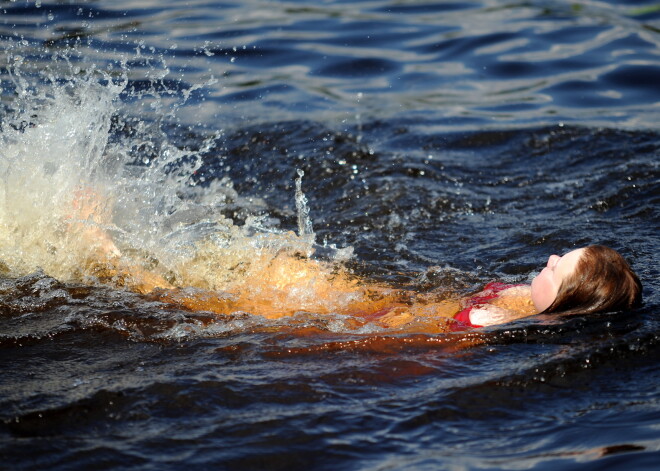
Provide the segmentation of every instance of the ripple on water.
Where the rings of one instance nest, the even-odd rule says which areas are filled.
[[[0,38],[13,72],[2,63],[2,163],[12,154],[20,165],[3,165],[2,205],[4,241],[0,273],[0,445],[5,466],[58,469],[114,467],[177,469],[182,465],[244,469],[296,469],[489,467],[654,469],[657,462],[658,306],[658,164],[658,8],[609,3],[391,2],[384,0],[308,3],[246,1],[146,2],[102,0],[91,5],[3,2]],[[216,234],[220,247],[236,236],[250,259],[266,248],[306,252],[290,240],[279,245],[265,236],[298,228],[293,189],[298,169],[305,171],[303,185],[317,239],[356,249],[348,268],[361,276],[432,296],[471,292],[493,279],[525,283],[547,255],[597,241],[616,247],[629,258],[645,283],[645,307],[631,312],[559,319],[537,318],[481,330],[436,334],[394,331],[358,323],[342,313],[303,312],[273,321],[243,311],[224,316],[190,310],[117,288],[68,268],[58,236],[64,232],[50,210],[76,178],[105,176],[122,212],[108,229],[152,269],[170,253],[190,258],[190,241]],[[337,250],[326,246],[315,255],[330,261]]]
[[[53,46],[77,43],[82,55],[103,67],[128,60],[139,50],[140,60],[132,64],[136,75],[158,84],[160,75],[173,82],[172,93],[182,94],[194,84],[205,84],[180,115],[199,123],[201,116],[218,116],[218,106],[229,122],[235,117],[259,119],[264,116],[312,117],[323,111],[328,119],[353,120],[355,115],[385,117],[408,111],[446,119],[447,126],[470,127],[541,124],[561,121],[595,125],[612,124],[653,127],[657,117],[657,48],[657,11],[605,4],[569,8],[565,5],[504,5],[494,1],[393,5],[386,1],[318,5],[314,8],[294,8],[284,2],[268,5],[269,16],[248,14],[253,9],[262,10],[258,0],[239,3],[200,2],[195,8],[183,9],[171,2],[141,7],[125,2],[104,6],[10,4],[4,7],[5,38],[23,36],[29,45],[30,63],[48,65],[51,54],[40,49],[44,41]],[[236,110],[236,102],[250,105]]]

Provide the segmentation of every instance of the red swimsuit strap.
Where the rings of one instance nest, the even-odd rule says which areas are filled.
[[[454,318],[458,323],[454,326],[453,330],[461,330],[467,327],[478,328],[483,327],[483,326],[472,324],[470,320],[470,311],[477,305],[484,304],[491,300],[498,298],[501,292],[509,288],[521,285],[514,285],[497,282],[490,282],[484,286],[484,288],[481,292],[465,301],[467,307],[456,314]]]
[[[452,330],[456,331],[457,330],[463,330],[467,327],[476,328],[482,327],[484,326],[475,325],[471,323],[470,318],[470,313],[474,306],[471,306],[465,309],[464,309],[458,313],[454,316],[454,320],[459,321],[452,325]]]
[[[497,282],[491,282],[485,285],[483,290],[479,294],[469,298],[466,302],[467,305],[471,306],[479,304],[483,304],[490,300],[497,298],[501,292],[507,289],[519,285],[514,285]]]

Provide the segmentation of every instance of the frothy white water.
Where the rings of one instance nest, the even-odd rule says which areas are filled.
[[[221,214],[228,204],[241,206],[254,214],[265,206],[257,199],[243,200],[232,187],[230,179],[220,177],[201,189],[193,177],[202,164],[201,155],[212,150],[221,132],[209,132],[192,151],[172,144],[158,122],[131,116],[122,98],[127,83],[126,74],[112,77],[91,67],[85,74],[72,73],[65,80],[39,75],[22,76],[20,70],[14,70],[15,96],[2,123],[0,138],[0,258],[9,274],[19,276],[40,269],[61,280],[86,280],[96,272],[91,268],[100,255],[121,254],[122,263],[162,276],[171,286],[188,287],[239,294],[255,306],[267,299],[267,308],[281,313],[302,309],[326,311],[337,309],[356,298],[351,284],[335,283],[336,270],[321,263],[293,261],[300,254],[308,256],[314,252],[314,235],[299,177],[294,196],[299,212],[300,236],[265,223],[266,218],[249,217],[241,227]],[[337,251],[342,258],[351,252]]]
[[[112,170],[118,167],[118,161],[105,153],[115,101],[123,86],[111,82],[103,85],[89,78],[73,82],[57,83],[53,80],[41,82],[37,88],[29,85],[28,80],[19,76],[17,92],[12,111],[2,118],[0,139],[0,256],[8,267],[19,272],[34,270],[38,265],[61,276],[79,265],[85,250],[66,250],[65,246],[74,244],[66,230],[66,221],[72,218],[72,202],[76,189],[91,185],[101,190],[109,184]],[[106,202],[101,202],[98,212],[107,211]]]

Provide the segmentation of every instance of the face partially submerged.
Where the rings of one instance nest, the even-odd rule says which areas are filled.
[[[551,255],[548,260],[546,267],[533,280],[531,286],[531,292],[532,300],[538,312],[542,312],[550,306],[556,298],[560,287],[563,280],[574,272],[578,262],[583,254],[584,249],[576,249],[560,257],[556,255]]]

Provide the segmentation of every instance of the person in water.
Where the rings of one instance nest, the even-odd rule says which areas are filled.
[[[95,224],[72,223],[71,227],[91,249],[92,271],[100,279],[189,309],[226,314],[241,311],[270,318],[278,318],[304,311],[320,314],[333,313],[347,314],[385,327],[430,332],[482,327],[505,323],[536,314],[587,314],[631,309],[641,304],[642,283],[621,255],[613,249],[598,244],[570,251],[562,256],[551,255],[545,266],[529,285],[511,285],[495,282],[487,284],[481,292],[466,298],[445,298],[438,300],[431,297],[366,282],[329,270],[320,261],[280,254],[269,258],[244,280],[244,285],[219,293],[209,289],[188,289],[125,260],[108,234],[100,228],[99,219],[108,218],[99,208],[99,199],[96,193],[87,190],[76,195],[73,206],[76,220],[91,221]],[[303,291],[311,301],[307,302],[302,296]]]
[[[592,245],[571,251],[562,256],[551,255],[542,271],[534,278],[530,286],[511,286],[498,283],[492,283],[486,286],[484,291],[466,301],[467,307],[454,316],[457,320],[467,326],[478,327],[497,324],[534,314],[590,314],[600,312],[627,310],[641,305],[642,288],[640,280],[622,256],[613,249],[600,245]],[[528,300],[527,305],[519,300]]]

